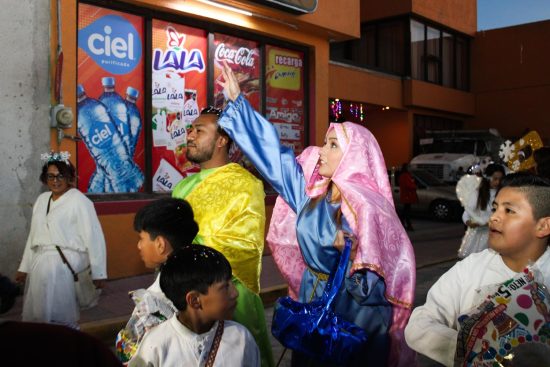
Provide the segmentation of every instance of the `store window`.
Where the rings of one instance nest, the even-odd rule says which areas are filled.
[[[406,49],[405,36],[405,19],[400,19],[378,23],[361,25],[361,39],[342,42],[336,42],[331,44],[330,55],[331,60],[342,62],[362,67],[366,67],[389,73],[400,75],[404,75],[405,71],[405,53]]]
[[[115,10],[80,2],[78,11],[77,128],[82,140],[77,147],[78,188],[100,200],[116,200],[145,194],[170,192],[180,180],[199,171],[199,167],[188,161],[186,157],[187,129],[203,108],[212,105],[222,108],[225,102],[221,88],[215,81],[221,77],[222,63],[227,62],[237,75],[242,92],[254,108],[264,114],[275,125],[283,143],[300,153],[307,144],[307,133],[306,52],[300,47],[278,46],[277,41],[258,36],[234,37],[231,29],[194,20],[188,24],[167,14],[165,19],[157,12],[154,19],[144,10],[132,7],[127,11],[123,4]],[[254,171],[236,148],[231,151],[231,159]]]
[[[199,167],[187,160],[186,155],[187,129],[198,115],[202,107],[207,105],[207,75],[206,71],[207,41],[207,33],[203,30],[182,25],[153,19],[152,24],[152,60],[151,127],[150,131],[152,135],[151,160],[152,173],[151,188],[152,192],[162,192],[171,191],[179,181],[188,175],[199,171]]]
[[[82,192],[95,193],[121,193],[142,191],[145,183],[144,110],[144,21],[142,17],[80,3],[78,16],[77,125],[78,133],[82,138],[77,147],[78,173],[78,187]]]

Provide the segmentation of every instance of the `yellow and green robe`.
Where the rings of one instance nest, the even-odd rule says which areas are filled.
[[[230,163],[220,167],[202,170],[198,173],[186,178],[177,184],[172,194],[173,197],[187,200],[193,209],[195,221],[199,224],[199,233],[193,242],[209,246],[221,252],[228,260],[232,267],[235,285],[240,292],[233,320],[240,323],[252,333],[259,347],[264,367],[274,365],[270,343],[265,320],[263,304],[259,296],[260,284],[261,261],[264,245],[265,215],[265,196],[262,182],[236,163]]]

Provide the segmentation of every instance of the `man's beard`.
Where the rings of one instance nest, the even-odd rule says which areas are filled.
[[[210,147],[212,148],[208,150],[203,150],[199,151],[195,146],[194,148],[195,152],[191,152],[188,147],[186,152],[186,156],[187,160],[193,163],[200,164],[205,162],[211,160],[213,155],[214,149],[214,147]]]

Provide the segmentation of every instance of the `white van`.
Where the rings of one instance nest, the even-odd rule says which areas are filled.
[[[420,169],[428,171],[438,178],[448,183],[456,183],[461,176],[465,174],[470,167],[474,165],[480,165],[482,169],[492,162],[499,161],[498,153],[500,146],[504,140],[495,128],[486,130],[442,130],[427,131],[427,137],[420,140],[421,149],[423,153],[414,157],[409,164],[412,169]]]

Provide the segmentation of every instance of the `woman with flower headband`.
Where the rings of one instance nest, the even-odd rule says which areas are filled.
[[[76,297],[73,275],[61,257],[56,245],[60,248],[67,261],[76,273],[90,266],[96,288],[102,288],[107,275],[106,270],[106,253],[104,236],[92,202],[73,186],[76,171],[69,160],[70,154],[66,152],[42,154],[42,158],[45,162],[39,180],[51,190],[41,194],[34,204],[30,231],[20,266],[15,279],[18,283],[26,283],[24,297],[22,320],[27,321],[61,324],[78,329],[79,307]]]
[[[414,365],[414,355],[404,342],[403,331],[412,307],[415,281],[415,264],[412,246],[396,214],[384,160],[376,139],[366,128],[350,122],[330,124],[323,147],[309,147],[296,159],[292,150],[281,145],[275,127],[253,109],[240,92],[239,83],[226,63],[222,72],[224,80],[218,83],[224,87],[224,93],[230,100],[219,121],[221,125],[264,177],[280,195],[274,208],[267,240],[279,269],[289,284],[290,294],[304,303],[320,297],[326,284],[329,272],[337,266],[345,237],[350,237],[354,243],[345,281],[335,301],[335,313],[363,328],[369,336],[367,348],[350,365],[359,366]],[[297,353],[293,353],[293,365],[321,365]]]

